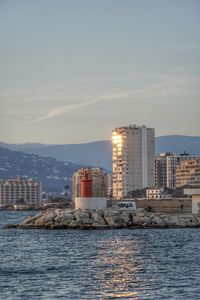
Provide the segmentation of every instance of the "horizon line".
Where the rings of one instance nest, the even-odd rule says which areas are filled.
[[[12,145],[21,145],[36,144],[48,146],[54,146],[61,145],[59,146],[66,145],[77,145],[86,144],[102,142],[108,142],[108,141],[112,142],[112,139],[104,139],[100,140],[95,140],[82,142],[66,143],[44,143],[36,141],[22,142],[16,142],[18,143],[11,142],[7,142],[0,140],[0,143]],[[155,138],[166,137],[178,136],[187,137],[194,137],[200,138],[200,135],[196,135],[178,134],[166,134],[168,135],[163,135],[155,136]]]

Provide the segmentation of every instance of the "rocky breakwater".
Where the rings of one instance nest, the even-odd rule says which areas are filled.
[[[104,209],[93,210],[89,209],[85,210],[67,209],[48,209],[34,216],[30,216],[23,221],[18,225],[13,225],[9,224],[4,227],[6,228],[35,229],[86,229],[131,228],[171,228],[200,227],[200,216],[189,214],[181,214],[177,215],[169,214],[155,213],[143,211],[131,211],[112,208]]]

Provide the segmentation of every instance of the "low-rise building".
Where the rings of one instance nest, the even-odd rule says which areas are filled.
[[[26,205],[31,205],[40,203],[42,199],[42,183],[31,178],[29,179],[23,179],[20,177],[18,177],[14,179],[0,180],[0,204],[1,206],[20,203],[24,203]]]
[[[163,187],[160,188],[156,187],[150,187],[152,188],[148,188],[146,191],[146,198],[149,199],[167,199],[171,198],[171,195],[170,195],[166,193],[165,192]]]

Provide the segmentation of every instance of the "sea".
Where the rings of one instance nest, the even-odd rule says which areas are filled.
[[[17,224],[30,214],[34,215],[37,212],[0,211],[0,299],[25,299],[30,300],[49,299],[153,299],[200,299],[200,229],[134,229],[88,230],[35,230],[3,229],[4,225],[9,223]]]

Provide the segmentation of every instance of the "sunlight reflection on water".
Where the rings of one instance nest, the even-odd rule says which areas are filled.
[[[150,283],[150,279],[146,278],[145,281],[141,276],[140,271],[144,269],[144,261],[140,255],[140,249],[141,245],[139,240],[133,239],[124,239],[124,237],[115,239],[111,238],[106,240],[103,247],[100,248],[97,255],[96,266],[96,271],[95,278],[99,283],[101,293],[103,297],[119,298],[126,297],[126,299],[138,299],[139,295],[141,296]],[[143,291],[140,285],[141,279],[143,283]]]

